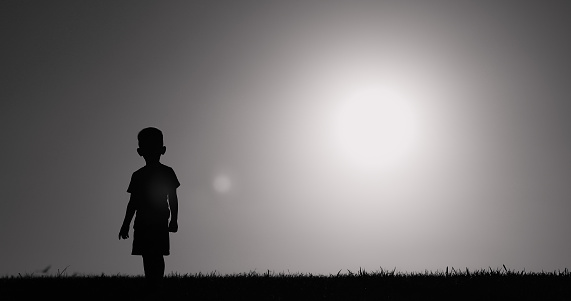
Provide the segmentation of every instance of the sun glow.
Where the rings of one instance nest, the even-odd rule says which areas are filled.
[[[335,147],[351,166],[362,170],[375,171],[390,169],[400,166],[408,160],[417,140],[418,123],[411,104],[397,94],[378,87],[372,87],[364,89],[358,89],[341,100],[334,111],[333,120],[333,139]]]

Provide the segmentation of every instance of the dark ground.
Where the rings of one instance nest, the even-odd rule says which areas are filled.
[[[148,282],[142,277],[118,276],[21,276],[0,278],[0,300],[29,300],[33,299],[66,300],[148,300],[152,299],[163,300],[467,300],[571,300],[571,273],[566,272],[540,273],[526,273],[491,271],[469,272],[410,274],[400,274],[392,272],[371,273],[363,272],[325,276],[277,274],[268,273],[264,274],[253,273],[234,275],[171,275],[164,278],[162,284],[155,286]]]

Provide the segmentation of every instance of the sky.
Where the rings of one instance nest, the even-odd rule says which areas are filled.
[[[363,268],[369,271],[394,268],[403,272],[444,270],[447,266],[474,269],[504,266],[514,270],[549,271],[571,267],[571,137],[570,133],[571,42],[569,38],[571,3],[562,1],[288,1],[3,1],[0,5],[0,113],[1,133],[0,275],[37,274],[50,265],[49,274],[66,269],[67,273],[140,275],[144,272],[140,256],[130,256],[132,240],[117,240],[129,197],[126,191],[132,173],[145,164],[137,154],[137,132],[150,125],[162,129],[167,150],[160,162],[173,168],[179,178],[179,231],[170,235],[171,256],[166,257],[166,273],[238,273],[257,271],[327,274]]]

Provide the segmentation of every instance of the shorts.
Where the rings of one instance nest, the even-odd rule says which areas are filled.
[[[133,239],[132,255],[170,255],[170,247],[168,225],[167,227],[166,223],[164,227],[146,228],[137,228],[134,230]]]

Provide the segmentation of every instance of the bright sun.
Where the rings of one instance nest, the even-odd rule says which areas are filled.
[[[364,170],[375,171],[395,168],[405,163],[414,147],[417,137],[417,121],[411,104],[395,94],[381,88],[369,88],[357,91],[341,100],[334,113],[333,126],[333,137],[336,148],[351,166]]]

